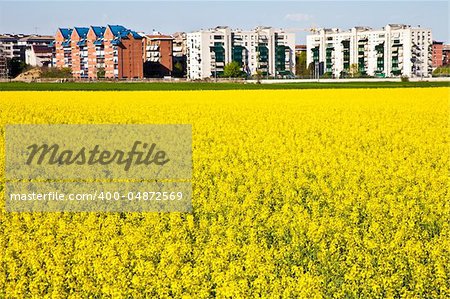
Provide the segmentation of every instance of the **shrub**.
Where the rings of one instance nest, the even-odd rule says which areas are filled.
[[[42,71],[41,78],[72,78],[72,72],[71,68],[66,67],[62,68],[52,67],[45,67],[47,68],[42,68]]]
[[[241,67],[238,62],[234,61],[233,61],[229,63],[224,67],[223,77],[231,78],[235,78],[242,77],[244,72],[243,72]]]
[[[450,75],[450,66],[446,65],[448,66],[439,67],[434,70],[432,74],[433,77],[449,77]]]

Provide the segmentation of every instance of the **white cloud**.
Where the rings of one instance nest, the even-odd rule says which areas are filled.
[[[300,22],[298,21],[308,21],[312,19],[313,17],[312,15],[301,13],[296,13],[292,14],[287,14],[284,19],[287,20]]]

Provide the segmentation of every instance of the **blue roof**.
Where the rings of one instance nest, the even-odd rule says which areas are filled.
[[[71,32],[72,34],[72,29],[66,28],[59,28],[59,30],[65,39],[66,39],[70,38]]]
[[[76,44],[79,46],[84,46],[87,44],[86,41],[87,35],[91,27],[94,32],[97,38],[94,42],[94,45],[103,45],[104,42],[103,39],[106,28],[109,27],[114,37],[112,41],[112,45],[118,45],[121,43],[121,39],[127,39],[130,34],[136,39],[142,39],[142,36],[136,32],[128,29],[121,25],[107,25],[107,27],[99,26],[90,26],[90,28],[84,27],[74,27],[73,29],[67,28],[59,28],[59,30],[63,36],[65,40],[62,44],[65,48],[66,47],[70,46],[70,41],[73,30],[75,30],[79,36],[81,40]]]
[[[75,29],[77,33],[80,37],[81,38],[85,38],[87,36],[89,29],[90,28],[82,27],[74,27],[74,31]]]
[[[136,32],[128,29],[121,25],[108,25],[108,26],[115,37],[120,39],[124,38],[128,38],[128,35],[131,33],[134,38],[137,39],[142,39],[142,36],[140,35]]]
[[[120,43],[120,41],[116,39],[112,40],[111,44],[114,45],[119,45]]]
[[[131,31],[134,38],[137,39],[142,39],[143,37],[141,35],[134,31]]]
[[[133,38],[138,39],[142,39],[142,36],[137,33],[137,32],[130,30],[129,29],[129,33],[131,33],[133,37]]]
[[[121,35],[121,32],[127,31],[129,30],[124,27],[125,26],[119,25],[108,25],[108,26],[113,34],[115,37],[116,35],[116,37]]]
[[[106,29],[106,27],[100,26],[91,26],[91,27],[93,30],[95,34],[98,38],[103,37],[104,33]]]

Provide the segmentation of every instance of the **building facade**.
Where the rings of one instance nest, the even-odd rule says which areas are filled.
[[[432,33],[430,29],[414,28],[408,25],[396,24],[390,24],[378,31],[368,27],[355,27],[348,31],[342,31],[338,29],[319,29],[317,34],[307,35],[307,65],[314,63],[316,71],[321,75],[325,74],[337,78],[350,76],[356,67],[359,74],[380,77],[396,77],[400,76],[417,77],[430,77],[432,70]]]
[[[64,28],[59,28],[55,36],[55,59],[57,67],[68,67],[72,69],[72,74],[75,78],[94,79],[100,78],[117,79],[124,79],[143,78],[143,39],[141,35],[120,25],[108,25],[105,27],[99,26]]]
[[[432,48],[432,67],[434,68],[441,67],[443,64],[443,42],[441,42],[433,41]]]
[[[171,36],[159,34],[153,34],[151,35],[145,35],[144,38],[145,47],[144,58],[144,77],[158,77],[171,76],[173,68],[173,59],[172,55],[173,51],[173,39]]]
[[[39,67],[47,67],[52,66],[52,60],[53,54],[52,47],[39,45],[33,45],[26,49],[25,56],[25,63],[32,66]]]
[[[3,50],[4,49],[0,48],[0,79],[4,79],[8,78],[8,66],[6,57],[3,53]]]
[[[69,28],[58,28],[58,29],[55,35],[54,49],[55,55],[55,66],[60,68],[64,67],[71,68],[72,66],[72,59],[71,42],[70,42],[73,29]]]
[[[50,50],[53,42],[53,37],[51,36],[36,35],[12,34],[4,34],[0,36],[0,78],[6,78],[10,76],[8,68],[8,61],[15,59],[27,63],[26,59],[26,55],[27,51],[30,51],[33,46],[39,46],[43,49],[48,46]]]
[[[12,34],[5,34],[0,36],[0,47],[2,50],[3,56],[7,59],[11,59],[16,58],[21,61],[25,62],[25,53],[27,49],[34,45],[47,46],[51,47],[54,40],[54,36],[32,35],[28,35],[20,34],[16,35]]]
[[[173,63],[173,75],[177,77],[185,77],[187,70],[187,47],[186,32],[177,32],[172,35],[173,39],[173,49],[172,53]]]
[[[259,27],[253,30],[233,30],[228,27],[216,27],[215,29],[203,30],[187,34],[187,73],[189,78],[194,79],[202,79],[212,77],[218,77],[222,75],[224,70],[225,65],[233,61],[238,62],[243,72],[249,76],[253,75],[259,72],[265,76],[281,77],[292,76],[295,70],[295,34],[267,27]]]

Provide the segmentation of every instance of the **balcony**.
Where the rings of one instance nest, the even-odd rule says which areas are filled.
[[[158,62],[161,60],[157,57],[150,57],[146,59],[146,61],[151,62]]]
[[[182,52],[183,51],[183,47],[181,46],[174,46],[173,48],[173,52]]]
[[[148,45],[146,48],[147,51],[157,51],[159,50],[159,46],[157,45]]]

